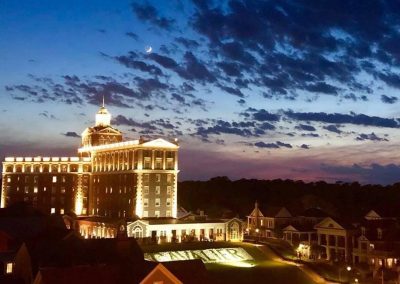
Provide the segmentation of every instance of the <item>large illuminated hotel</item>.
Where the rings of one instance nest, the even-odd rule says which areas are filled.
[[[85,237],[114,237],[121,226],[130,235],[139,238],[149,237],[180,241],[189,236],[199,239],[242,239],[242,222],[236,218],[229,220],[209,220],[202,216],[188,213],[178,216],[177,184],[178,168],[178,141],[169,142],[163,139],[147,140],[143,139],[124,141],[121,132],[111,126],[111,115],[103,104],[96,115],[95,126],[86,128],[82,134],[82,144],[77,157],[6,157],[3,164],[1,200],[2,209],[16,202],[26,202],[46,213],[67,215],[74,212],[77,217],[70,223]]]

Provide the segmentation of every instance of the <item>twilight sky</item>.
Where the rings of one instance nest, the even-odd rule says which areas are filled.
[[[398,94],[400,87],[400,2],[371,0],[355,1],[310,0],[250,1],[185,1],[181,0],[161,1],[84,0],[0,1],[0,156],[49,155],[75,155],[83,128],[94,124],[94,116],[104,94],[107,108],[113,115],[113,125],[123,131],[129,140],[140,136],[180,138],[180,179],[206,179],[218,175],[226,175],[233,179],[242,178],[325,180],[332,183],[338,180],[388,184],[400,181],[400,103]]]

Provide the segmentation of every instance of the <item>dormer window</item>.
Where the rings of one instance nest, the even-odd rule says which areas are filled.
[[[377,231],[377,237],[380,241],[382,238],[382,229],[378,228]]]

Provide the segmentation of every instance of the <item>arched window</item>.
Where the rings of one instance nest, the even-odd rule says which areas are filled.
[[[236,222],[232,222],[234,223],[231,223],[229,230],[230,228],[230,238],[231,240],[235,240],[239,239],[239,224]]]
[[[142,238],[143,238],[143,229],[139,226],[135,226],[131,231],[132,236],[137,239]]]

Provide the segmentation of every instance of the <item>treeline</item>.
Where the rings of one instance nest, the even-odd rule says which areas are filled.
[[[216,177],[206,181],[186,181],[178,183],[178,197],[180,206],[193,212],[203,209],[208,216],[217,217],[231,214],[243,217],[249,214],[254,207],[254,202],[258,200],[262,211],[266,211],[270,206],[285,206],[295,214],[312,207],[319,207],[334,216],[357,219],[364,215],[371,209],[380,209],[400,217],[400,182],[390,186],[372,185],[361,185],[357,183],[340,183],[330,184],[323,181],[306,183],[302,181],[284,180],[266,180],[244,179],[232,181],[225,177]]]

